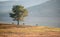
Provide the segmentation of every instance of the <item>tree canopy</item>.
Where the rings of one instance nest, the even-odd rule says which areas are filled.
[[[9,13],[10,17],[14,19],[13,20],[18,22],[19,25],[19,21],[23,21],[24,17],[28,16],[28,12],[26,8],[23,7],[25,6],[18,5],[14,5],[12,9],[12,13]]]

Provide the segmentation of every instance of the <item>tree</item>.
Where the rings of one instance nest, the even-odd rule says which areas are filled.
[[[23,21],[24,17],[28,16],[28,12],[27,9],[23,8],[25,7],[20,5],[15,5],[14,7],[13,5],[12,12],[13,13],[9,13],[10,17],[13,18],[13,21],[17,21],[17,25],[19,25],[19,21]]]

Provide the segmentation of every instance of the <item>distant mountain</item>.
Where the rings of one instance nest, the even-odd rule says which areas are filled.
[[[36,17],[60,17],[60,0],[51,0],[47,2],[39,5],[33,6],[28,8],[29,14],[32,14],[29,16]]]

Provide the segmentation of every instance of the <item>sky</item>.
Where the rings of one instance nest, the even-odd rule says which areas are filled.
[[[23,5],[25,8],[27,8],[28,11],[29,12],[29,15],[24,19],[24,21],[22,22],[23,23],[23,22],[29,25],[35,25],[38,24],[39,26],[51,26],[51,27],[60,27],[60,5],[59,5],[60,3],[59,2],[60,2],[60,0],[38,0],[38,1],[37,0],[34,0],[32,1],[32,0],[0,0],[0,22],[4,22],[4,23],[11,23],[14,22],[14,21],[12,21],[12,18],[9,17],[9,13],[12,12],[11,9],[13,5]],[[16,21],[15,21],[16,22]]]
[[[29,7],[40,4],[45,2],[49,0],[37,0],[39,1],[35,0],[31,1],[33,0],[11,0],[9,1],[10,0],[2,1],[4,0],[0,1],[1,3],[5,3],[0,5],[9,4],[4,6],[8,6],[15,5],[17,4],[20,5],[24,5],[25,7]],[[8,3],[5,2],[7,1],[12,2],[10,3],[6,2]],[[37,1],[37,2],[36,3],[36,1]]]

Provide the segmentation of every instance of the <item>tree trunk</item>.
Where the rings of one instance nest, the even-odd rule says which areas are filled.
[[[19,25],[19,19],[17,22],[17,25]]]

